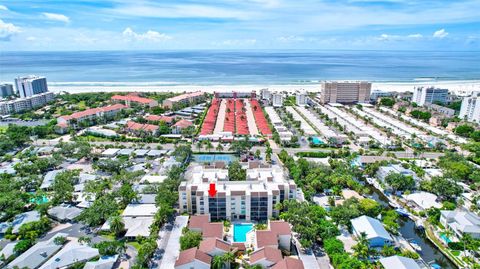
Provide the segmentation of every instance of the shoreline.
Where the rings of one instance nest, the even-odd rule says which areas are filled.
[[[149,83],[141,82],[137,83],[133,82],[62,82],[58,83],[52,82],[49,83],[49,90],[53,92],[85,93],[90,92],[186,92],[201,91],[211,93],[215,92],[233,91],[244,92],[257,91],[267,88],[275,92],[279,92],[283,91],[290,92],[301,91],[316,92],[320,92],[320,81],[317,83],[295,84],[249,84],[227,85],[223,84],[209,85],[187,85],[149,85]],[[440,88],[446,88],[459,95],[468,95],[475,91],[480,91],[480,80],[465,80],[463,81],[426,81],[404,82],[372,82],[372,90],[394,91],[399,92],[413,91],[414,87],[425,86],[425,87],[432,86]]]

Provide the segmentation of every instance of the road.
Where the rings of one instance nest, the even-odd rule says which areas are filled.
[[[174,268],[175,261],[179,255],[180,250],[180,246],[179,239],[182,233],[183,228],[187,226],[189,216],[177,216],[173,224],[171,223],[166,224],[162,228],[159,233],[159,239],[157,242],[158,247],[151,262],[151,268],[155,268],[166,269]]]

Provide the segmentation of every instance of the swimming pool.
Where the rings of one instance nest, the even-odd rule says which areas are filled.
[[[441,232],[440,236],[444,241],[444,242],[448,244],[448,243],[452,242],[451,239],[446,236],[446,234],[442,233]]]
[[[229,163],[237,159],[238,158],[234,155],[230,154],[194,154],[194,160],[197,162],[208,163],[218,161],[222,161],[228,163]]]
[[[316,145],[324,144],[322,140],[318,137],[314,136],[313,138],[312,136],[312,142],[315,146]]]
[[[249,223],[237,223],[239,224],[234,224],[233,233],[234,234],[233,239],[234,242],[246,242],[246,237],[247,233],[251,231],[253,228],[253,224]]]

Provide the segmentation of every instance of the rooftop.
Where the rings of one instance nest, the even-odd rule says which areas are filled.
[[[211,261],[212,258],[210,256],[194,247],[180,252],[179,256],[176,262],[175,263],[175,267],[190,263],[196,260],[197,260],[206,264],[210,265]]]
[[[392,256],[390,257],[382,258],[379,260],[385,269],[421,269],[421,268],[417,263],[416,261],[410,258],[399,256]]]
[[[367,234],[367,239],[370,239],[378,237],[383,238],[388,240],[392,240],[391,236],[390,235],[385,229],[380,221],[378,220],[364,215],[357,218],[351,220],[352,225],[354,229],[358,234],[363,233]]]
[[[99,113],[103,113],[111,111],[118,110],[126,108],[127,107],[121,104],[113,104],[115,105],[104,106],[106,107],[94,108],[88,109],[83,111],[74,113],[70,115],[59,117],[67,121],[73,119],[77,119],[85,117],[94,115]]]
[[[282,260],[282,254],[280,250],[276,248],[268,247],[264,247],[250,254],[250,264],[255,263],[261,260],[265,259],[273,263],[276,263]]]

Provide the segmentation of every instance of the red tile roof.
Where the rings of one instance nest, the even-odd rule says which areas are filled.
[[[176,262],[175,263],[175,267],[190,263],[196,260],[203,262],[209,265],[210,265],[211,261],[211,257],[205,253],[199,250],[195,247],[196,248],[191,248],[180,252],[179,256]]]
[[[182,119],[182,120],[179,121],[174,124],[174,128],[175,127],[185,128],[193,125],[194,124],[190,121]]]
[[[190,229],[194,228],[199,229],[201,230],[205,224],[209,223],[210,221],[210,216],[208,215],[193,215],[195,216],[190,216],[188,228]]]
[[[174,118],[172,117],[160,115],[148,115],[148,116],[144,118],[148,121],[155,122],[163,121],[167,123],[171,123],[172,122]]]
[[[214,98],[203,122],[202,128],[200,134],[203,135],[211,134],[213,131],[215,126],[218,113],[219,112],[220,100],[216,98]]]
[[[126,129],[130,130],[141,131],[141,130],[146,131],[153,132],[159,129],[159,126],[149,124],[145,124],[137,123],[133,121],[128,121],[126,127]]]
[[[200,242],[199,250],[204,251],[202,252],[208,253],[212,251],[216,248],[217,248],[226,252],[229,252],[231,248],[231,244],[220,239],[216,238],[207,238]]]
[[[140,97],[136,95],[128,95],[124,96],[120,95],[115,95],[111,97],[112,100],[121,101],[127,101],[139,103],[144,104],[150,104],[151,102],[155,102],[155,100],[147,98]]]
[[[202,230],[202,234],[203,238],[208,238],[210,237],[223,239],[223,223],[218,222],[216,223],[208,223],[203,225]]]
[[[245,251],[246,249],[245,243],[239,242],[233,242],[232,244],[232,248],[236,248],[239,251]]]
[[[250,254],[250,264],[255,263],[263,259],[265,259],[273,263],[276,263],[282,260],[282,255],[281,251],[275,248],[269,247],[264,247]]]
[[[302,261],[301,260],[289,257],[285,257],[282,261],[280,261],[274,265],[271,269],[304,269],[304,266]]]
[[[286,222],[282,220],[278,220],[280,221],[270,221],[270,230],[276,234],[277,235],[291,235],[291,229],[289,223]]]
[[[267,246],[278,246],[278,240],[277,236],[274,232],[267,230],[257,230],[256,233],[256,240],[257,248],[261,248]]]
[[[115,105],[104,106],[106,107],[94,108],[88,109],[83,111],[74,113],[70,115],[58,117],[68,121],[72,119],[77,119],[93,115],[100,113],[110,112],[111,111],[124,109],[127,107],[121,104],[113,104]]]

